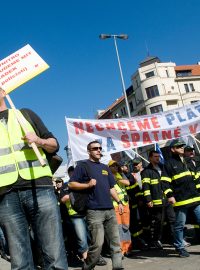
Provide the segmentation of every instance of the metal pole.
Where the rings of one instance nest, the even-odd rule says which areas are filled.
[[[124,95],[127,109],[128,117],[131,118],[130,110],[129,107],[128,100],[127,96],[126,91],[124,80],[121,66],[119,54],[117,44],[116,37],[117,36],[113,35],[114,39],[114,42],[117,56],[118,62],[120,73],[122,84]]]
[[[184,106],[183,98],[181,92],[179,85],[179,82],[177,81],[178,88],[180,97],[181,98],[182,106]]]

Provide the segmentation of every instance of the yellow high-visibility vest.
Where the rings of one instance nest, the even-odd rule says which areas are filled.
[[[0,187],[5,186],[12,184],[17,181],[19,175],[26,180],[30,180],[39,178],[45,176],[52,176],[52,174],[49,166],[42,167],[33,150],[22,138],[24,136],[24,132],[19,124],[13,109],[9,109],[8,114],[8,120],[7,127],[2,123],[0,122],[0,176]],[[20,111],[16,112],[24,119],[24,123],[26,127],[29,132],[35,132],[30,124],[24,117]],[[46,160],[46,156],[41,148],[39,148],[40,153],[42,158]]]
[[[120,201],[122,201],[123,205],[128,205],[128,202],[124,200],[124,196],[126,195],[127,197],[127,194],[125,188],[122,188],[118,186],[120,185],[116,184],[114,186],[116,190]],[[114,199],[113,201],[113,206],[116,207],[118,206],[118,204]]]
[[[71,200],[69,200],[65,202],[66,208],[67,206],[69,216],[72,216],[78,214],[72,207],[70,201]]]

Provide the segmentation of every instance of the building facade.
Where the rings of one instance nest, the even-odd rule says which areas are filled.
[[[131,77],[131,86],[126,90],[131,116],[143,115],[148,114],[152,114],[177,108],[200,100],[200,62],[195,65],[176,66],[176,64],[171,62],[162,63],[158,57],[148,57],[144,61],[140,63],[140,67],[138,69]],[[124,95],[118,99],[110,106],[105,110],[98,114],[97,118],[100,119],[117,118],[128,117]]]
[[[140,67],[138,69],[131,77],[131,86],[126,90],[131,116],[151,114],[170,110],[187,105],[200,100],[200,62],[195,65],[176,66],[176,64],[171,62],[162,63],[158,57],[147,57],[144,61],[140,63]],[[99,114],[98,113],[97,119],[123,118],[127,118],[128,117],[124,95],[118,99],[110,106]],[[147,159],[147,155],[148,151],[152,146],[142,147],[137,149],[137,152]],[[164,155],[169,153],[167,148],[168,142],[160,144],[163,149]]]

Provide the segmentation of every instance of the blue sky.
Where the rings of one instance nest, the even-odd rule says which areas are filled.
[[[31,45],[42,58],[50,65],[50,69],[46,71],[12,92],[10,96],[17,108],[27,107],[39,114],[47,126],[60,141],[60,154],[65,158],[64,148],[67,143],[67,134],[64,117],[79,118],[93,118],[97,110],[106,108],[116,99],[122,95],[122,88],[113,40],[99,40],[99,33],[110,33],[114,34],[125,33],[129,35],[129,39],[125,41],[119,39],[118,46],[126,87],[131,85],[131,75],[137,70],[139,63],[147,56],[146,43],[151,55],[157,56],[164,62],[171,61],[179,65],[194,64],[200,61],[200,43],[199,26],[200,0],[170,0],[166,1],[156,0],[145,0],[141,1],[129,0],[70,0],[47,1],[43,0],[25,1],[16,1],[2,1],[1,8],[0,60],[4,58],[27,44]]]

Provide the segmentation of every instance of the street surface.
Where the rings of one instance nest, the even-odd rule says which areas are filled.
[[[188,258],[179,258],[172,247],[166,245],[162,251],[155,250],[151,250],[143,252],[135,251],[131,258],[125,258],[123,261],[123,265],[125,270],[200,270],[200,245],[194,245],[187,248],[191,256]],[[112,270],[111,260],[108,258],[105,260],[109,263],[105,266],[99,266],[95,267],[95,270]],[[10,264],[0,258],[0,270],[10,270]],[[80,270],[80,267],[71,267],[70,265],[69,270]]]

